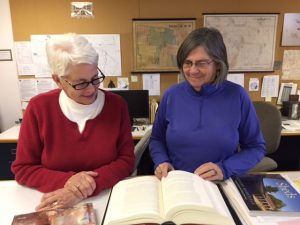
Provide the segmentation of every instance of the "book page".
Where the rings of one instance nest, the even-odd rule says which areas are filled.
[[[229,211],[217,186],[212,182],[206,181],[197,175],[192,173],[177,170],[169,172],[167,177],[162,179],[162,190],[163,202],[165,213],[165,218],[178,224],[192,223],[201,224],[234,224],[234,222]]]
[[[139,223],[153,222],[154,218],[160,218],[160,202],[159,204],[160,181],[156,177],[152,176],[144,176],[138,177],[132,179],[124,180],[115,185],[112,192],[107,211],[104,224],[122,224],[122,222],[127,221],[127,225],[130,220],[139,221]],[[139,218],[142,219],[148,218],[150,220],[138,220]],[[138,223],[136,222],[132,222],[131,224]]]
[[[193,206],[200,206],[204,207],[208,211],[214,211],[213,206],[208,196],[207,191],[205,185],[203,181],[199,179],[195,179],[194,174],[186,172],[180,171],[173,171],[169,172],[167,177],[162,179],[162,183],[163,201],[165,212],[167,214],[174,208],[183,205],[186,209],[188,205]]]

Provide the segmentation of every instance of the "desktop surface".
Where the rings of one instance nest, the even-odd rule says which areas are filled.
[[[0,196],[1,200],[0,207],[0,224],[7,225],[11,224],[15,215],[29,213],[35,211],[35,207],[38,205],[43,194],[37,190],[20,185],[15,181],[0,181]],[[94,209],[96,210],[97,224],[101,224],[107,203],[109,197],[110,189],[107,189],[96,196],[88,198],[78,204],[85,203],[89,202],[93,203]]]

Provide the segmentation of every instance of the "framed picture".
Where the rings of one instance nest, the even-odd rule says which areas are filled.
[[[177,52],[180,45],[185,38],[191,31],[195,29],[195,18],[190,19],[133,19],[133,36],[134,58],[134,72],[173,72],[178,71],[176,59]]]
[[[227,49],[229,66],[229,71],[234,72],[264,71],[273,71],[274,69],[275,48],[277,23],[278,14],[272,13],[268,14],[204,14],[204,26],[209,27],[215,27],[221,32]]]
[[[0,61],[12,61],[12,54],[11,49],[0,49]]]

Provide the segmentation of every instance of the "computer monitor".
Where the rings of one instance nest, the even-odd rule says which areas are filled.
[[[138,119],[149,119],[149,91],[147,90],[112,90],[110,91],[121,96],[125,99],[128,105],[129,112],[132,125],[134,124],[132,123]]]

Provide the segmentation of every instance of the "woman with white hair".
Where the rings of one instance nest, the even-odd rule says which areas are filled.
[[[98,67],[98,55],[90,43],[84,37],[74,34],[65,34],[47,40],[47,52],[48,60],[52,73],[52,77],[59,88],[33,97],[29,103],[24,115],[19,135],[16,159],[12,165],[12,170],[18,183],[34,188],[45,193],[36,209],[40,210],[64,207],[73,205],[90,196],[96,195],[106,188],[110,188],[119,181],[131,174],[134,164],[134,145],[132,140],[130,119],[126,102],[118,95],[99,89],[99,85],[105,78],[104,74]]]

